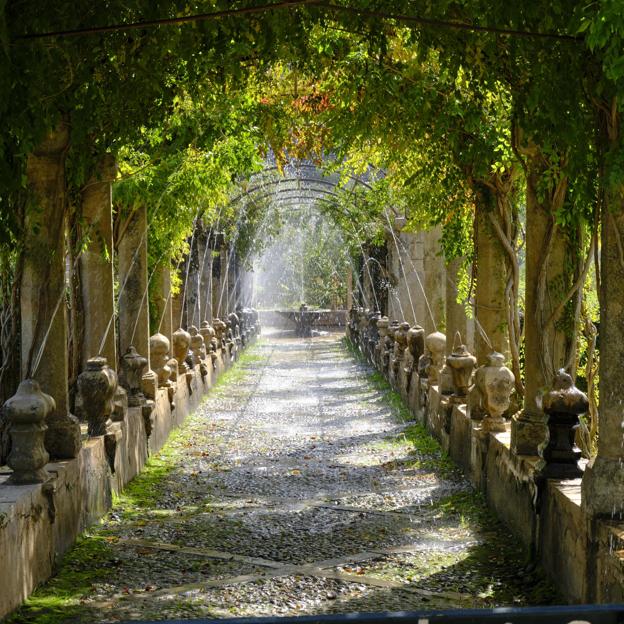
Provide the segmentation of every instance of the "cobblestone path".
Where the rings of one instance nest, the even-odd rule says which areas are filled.
[[[476,493],[440,453],[436,443],[417,426],[404,420],[406,414],[393,393],[350,355],[337,334],[305,341],[270,334],[250,350],[144,473],[129,488],[102,525],[83,538],[65,560],[57,576],[39,591],[16,617],[19,622],[93,622],[176,617],[274,615],[535,604],[553,601],[553,594],[538,570],[534,570],[513,538],[489,514]]]

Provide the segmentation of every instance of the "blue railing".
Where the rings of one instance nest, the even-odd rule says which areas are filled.
[[[348,624],[572,624],[624,624],[624,605],[573,605],[523,608],[466,609],[460,610],[409,612],[367,613],[290,617],[274,617],[174,620],[154,622],[128,622],[124,624]]]

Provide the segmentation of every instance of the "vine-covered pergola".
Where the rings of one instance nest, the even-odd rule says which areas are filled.
[[[511,420],[510,445],[514,456],[540,457],[548,432],[542,400],[564,368],[589,397],[584,443],[583,508],[590,523],[601,517],[621,519],[624,503],[623,442],[620,363],[624,358],[624,154],[620,121],[624,90],[624,10],[614,0],[513,3],[502,0],[448,0],[432,3],[415,0],[243,0],[60,2],[48,7],[26,0],[0,5],[0,285],[0,399],[5,402],[34,380],[54,401],[32,431],[46,437],[35,451],[24,442],[30,476],[41,479],[45,459],[70,460],[81,452],[79,379],[98,357],[133,390],[121,364],[128,353],[146,358],[143,383],[148,400],[167,384],[149,362],[155,334],[164,336],[172,353],[176,334],[206,324],[205,342],[234,322],[229,316],[245,306],[246,259],[279,233],[279,210],[312,203],[340,229],[362,283],[355,289],[356,304],[388,312],[376,299],[378,274],[370,271],[370,256],[409,257],[403,234],[436,230],[431,256],[443,258],[445,279],[451,286],[444,311],[427,312],[449,337],[474,318],[476,363],[482,366],[495,351],[513,373],[517,411]],[[3,415],[0,466],[16,448],[15,423]],[[406,289],[409,297],[426,297],[427,285]],[[255,328],[253,314],[249,313],[242,330]],[[410,318],[410,323],[431,323],[431,318]],[[397,280],[411,281],[404,267]]]

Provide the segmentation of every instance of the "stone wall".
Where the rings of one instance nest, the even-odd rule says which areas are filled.
[[[208,375],[202,377],[199,365],[194,367],[190,382],[191,394],[184,375],[180,375],[176,383],[175,408],[171,409],[166,388],[158,388],[151,433],[148,437],[140,407],[130,407],[124,420],[120,423],[122,433],[116,455],[114,475],[110,470],[102,436],[89,438],[83,425],[83,443],[77,458],[48,464],[46,468],[54,477],[43,484],[15,486],[5,484],[10,474],[9,469],[0,467],[0,574],[3,583],[0,592],[0,619],[21,604],[36,587],[50,577],[56,563],[72,545],[80,533],[99,519],[110,509],[113,494],[118,492],[141,471],[150,455],[156,453],[165,443],[171,431],[180,425],[198,405],[223,371],[231,364],[225,352],[218,354],[215,372],[209,367]]]

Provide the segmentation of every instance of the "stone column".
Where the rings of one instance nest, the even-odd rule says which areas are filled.
[[[466,346],[471,353],[473,349],[474,333],[474,327],[471,319],[467,318],[463,304],[457,302],[458,294],[457,286],[460,274],[460,270],[463,263],[464,259],[460,257],[452,260],[447,264],[445,285],[446,289],[446,330],[447,336],[455,336],[456,332],[460,333]],[[449,339],[446,348],[446,355],[451,355],[453,345]]]
[[[424,284],[423,251],[423,233],[399,232],[388,241],[388,255],[391,271],[397,281],[394,295],[389,303],[392,318],[401,318],[413,325],[423,321],[428,314],[422,288],[420,284]]]
[[[109,155],[103,161],[97,173],[84,188],[82,195],[82,216],[85,222],[83,233],[87,235],[90,242],[79,258],[80,273],[84,316],[84,333],[81,357],[81,368],[85,371],[87,360],[99,355],[105,357],[109,366],[115,370],[117,366],[113,270],[112,197],[112,183],[116,170],[114,159]]]
[[[45,448],[53,459],[67,459],[75,457],[80,449],[80,428],[77,419],[68,412],[68,380],[67,313],[65,301],[65,239],[66,217],[65,155],[69,142],[69,127],[62,123],[44,139],[28,158],[27,175],[30,197],[25,216],[24,239],[24,264],[21,282],[20,310],[21,314],[21,355],[22,377],[36,379],[43,392],[52,396],[56,405],[46,418]]]
[[[221,259],[220,246],[217,239],[215,240],[214,253],[212,263],[212,272],[211,276],[212,282],[211,292],[212,302],[212,319],[219,318],[221,313],[219,302],[221,291]]]
[[[144,376],[148,381],[144,387],[144,391],[149,399],[154,399],[156,378],[149,364],[149,306],[147,289],[148,283],[147,248],[147,208],[139,204],[134,210],[118,244],[120,293],[119,294],[119,330],[120,356],[123,357],[132,345],[138,354],[147,359],[147,371]]]
[[[201,313],[201,290],[200,286],[201,274],[201,264],[205,247],[205,243],[202,239],[201,226],[197,225],[193,238],[189,254],[186,276],[186,296],[185,301],[187,316],[187,322],[188,326],[199,326],[202,320]]]
[[[219,284],[219,291],[217,295],[218,309],[218,315],[220,319],[227,318],[228,312],[228,301],[229,297],[228,280],[228,271],[229,265],[228,248],[224,243],[220,248],[220,268],[219,273],[220,277]]]
[[[424,280],[424,290],[429,307],[422,323],[426,336],[436,330],[442,331],[445,326],[445,309],[446,305],[445,298],[446,293],[445,282],[445,270],[444,261],[440,244],[441,228],[437,226],[423,233],[423,258]]]
[[[155,308],[157,322],[157,326],[153,328],[151,333],[155,334],[159,333],[163,335],[171,342],[172,336],[173,319],[172,308],[171,283],[171,269],[166,266],[158,266],[152,280],[154,284],[153,293],[153,301]]]
[[[476,285],[475,290],[475,344],[478,366],[486,363],[488,355],[493,351],[503,354],[507,362],[510,353],[509,346],[505,300],[506,274],[506,261],[505,252],[496,235],[488,216],[489,204],[491,197],[489,191],[478,192],[475,216]]]
[[[512,420],[511,447],[516,454],[538,455],[538,445],[545,441],[546,433],[545,415],[538,404],[538,397],[543,389],[550,386],[557,371],[565,366],[566,352],[566,336],[557,326],[556,322],[547,328],[547,320],[562,297],[561,289],[567,290],[569,286],[564,274],[566,258],[566,238],[560,233],[549,242],[552,224],[550,204],[541,205],[538,200],[537,186],[540,172],[532,169],[527,183],[526,234],[526,280],[524,329],[525,335],[525,389],[523,411]],[[546,285],[545,295],[541,301],[539,295],[540,281]]]
[[[212,278],[213,262],[211,233],[209,233],[204,247],[204,253],[200,260],[201,275],[200,280],[200,293],[201,301],[202,321],[206,320],[210,322],[213,316],[212,309]]]
[[[240,278],[239,263],[238,256],[233,249],[229,256],[228,271],[228,312],[234,312],[240,297]]]
[[[603,214],[601,252],[600,361],[599,365],[600,383],[600,412],[597,456],[590,461],[585,470],[582,485],[582,504],[591,516],[600,515],[620,520],[624,509],[624,412],[622,408],[622,391],[621,369],[624,356],[624,268],[621,258],[621,238],[624,234],[624,209],[620,206],[618,210],[612,212],[607,208]]]
[[[172,333],[177,328],[183,327],[187,325],[186,309],[182,302],[185,300],[185,286],[184,282],[186,273],[183,270],[180,276],[180,283],[178,292],[174,295],[171,296],[172,316]]]
[[[346,280],[346,299],[345,308],[347,311],[351,309],[353,304],[353,272],[351,268],[347,271]]]

